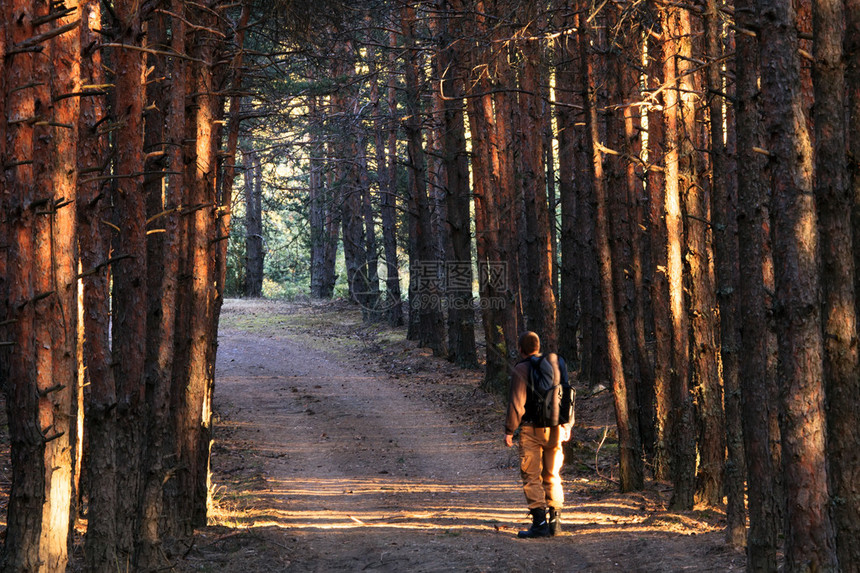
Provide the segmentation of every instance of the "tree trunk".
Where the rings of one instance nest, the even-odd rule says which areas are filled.
[[[388,323],[393,326],[401,326],[403,321],[397,248],[397,228],[396,205],[397,190],[396,173],[396,129],[390,127],[386,132],[386,124],[382,108],[382,96],[380,89],[379,71],[374,58],[372,47],[369,58],[373,76],[371,80],[371,99],[374,109],[374,145],[376,153],[377,179],[380,197],[380,211],[384,256],[386,295],[382,303]],[[393,125],[396,111],[396,97],[388,99],[390,117],[387,121]],[[394,138],[394,157],[390,157],[389,143],[385,135]],[[392,50],[388,58],[395,57]],[[390,81],[396,81],[391,76]]]
[[[858,375],[857,304],[855,288],[856,274],[851,214],[852,194],[849,186],[846,147],[845,96],[846,78],[851,86],[851,76],[846,77],[843,56],[843,26],[846,14],[841,2],[814,0],[812,4],[813,15],[815,64],[813,69],[816,161],[816,179],[815,190],[821,236],[824,340],[827,411],[827,453],[838,560],[843,571],[860,565],[860,431],[855,421],[860,408],[860,379]],[[849,58],[858,53],[849,51]],[[857,31],[848,24],[852,34]]]
[[[478,367],[475,343],[471,253],[469,169],[465,135],[463,94],[465,69],[461,63],[465,57],[464,50],[453,42],[452,31],[460,35],[459,25],[444,19],[440,22],[438,69],[441,80],[440,91],[444,103],[442,153],[447,185],[445,192],[447,207],[447,225],[451,246],[446,262],[448,313],[448,359],[463,367]],[[438,0],[439,10],[452,14],[449,0]]]
[[[103,231],[109,200],[103,193],[105,184],[96,178],[105,175],[106,141],[96,128],[106,115],[103,99],[91,96],[82,98],[79,125],[78,170],[85,175],[80,176],[77,205],[78,213],[80,261],[83,272],[84,337],[83,356],[89,388],[86,396],[84,433],[88,436],[88,523],[84,546],[87,568],[92,571],[109,571],[116,562],[116,456],[115,452],[116,426],[116,394],[110,357],[109,266],[105,264],[109,256],[110,240]],[[100,38],[91,26],[100,27],[101,6],[98,0],[87,0],[81,4],[81,46],[98,46]],[[95,49],[84,53],[81,62],[82,83],[90,85],[105,84],[101,62],[101,50]]]
[[[172,416],[176,420],[175,479],[170,490],[170,522],[166,525],[176,537],[189,537],[196,526],[205,525],[209,493],[209,453],[211,441],[211,403],[213,387],[214,352],[211,338],[217,312],[216,269],[216,151],[217,141],[214,126],[221,113],[221,103],[217,96],[210,64],[214,58],[214,48],[208,31],[215,26],[212,13],[194,6],[184,15],[197,31],[187,44],[193,47],[191,55],[194,59],[185,66],[183,93],[194,104],[184,116],[186,133],[183,139],[194,144],[185,146],[183,182],[186,198],[181,220],[180,288],[178,292]]]
[[[779,353],[780,403],[780,425],[783,453],[783,472],[787,504],[786,571],[836,570],[836,557],[833,530],[829,515],[828,481],[825,454],[825,427],[822,324],[820,312],[818,262],[818,240],[812,178],[812,152],[803,112],[795,15],[791,3],[786,0],[763,0],[759,5],[762,111],[767,137],[768,167],[773,189],[773,248]]]
[[[15,348],[8,358],[5,387],[11,446],[12,479],[7,516],[7,527],[3,571],[65,571],[68,536],[57,537],[68,531],[71,490],[71,461],[69,457],[69,417],[71,393],[76,386],[75,372],[76,300],[64,309],[75,286],[74,248],[76,241],[74,223],[75,172],[70,173],[56,158],[74,162],[74,142],[56,126],[46,124],[55,115],[76,123],[76,104],[53,106],[49,63],[52,52],[62,53],[67,58],[58,66],[56,88],[61,91],[76,81],[72,66],[79,59],[73,36],[43,44],[37,58],[31,53],[8,54],[4,60],[6,112],[3,122],[6,147],[5,163],[7,240],[6,271],[8,278],[8,340]],[[33,21],[48,14],[48,5],[13,2],[3,8],[5,40],[12,46],[29,40],[38,30]],[[70,204],[56,194],[69,193]],[[6,117],[15,120],[6,125]]]
[[[611,42],[605,62],[603,83],[606,91],[602,107],[606,108],[605,119],[605,147],[595,138],[594,144],[605,171],[605,180],[595,183],[595,191],[599,185],[616,192],[606,195],[603,216],[607,218],[607,238],[611,254],[609,269],[612,273],[612,292],[618,341],[623,368],[623,395],[626,400],[626,414],[629,418],[629,446],[638,449],[630,454],[641,461],[642,455],[637,387],[641,381],[633,321],[634,292],[632,278],[632,204],[630,200],[634,193],[626,176],[626,165],[625,156],[630,151],[625,132],[623,104],[624,95],[622,83],[624,72],[619,53],[621,48],[611,36],[601,41]],[[609,10],[606,14],[605,22],[609,29],[617,29],[619,19],[616,10]],[[629,489],[640,489],[642,485],[641,469],[637,468],[635,483]],[[618,400],[618,384],[613,375],[613,386]],[[595,116],[594,138],[598,137],[597,120]],[[605,298],[606,290],[605,285],[602,289]],[[601,200],[598,195],[598,208]]]
[[[606,334],[602,319],[603,313],[600,291],[600,281],[595,239],[595,198],[592,179],[585,166],[589,169],[594,160],[590,142],[592,137],[584,113],[574,125],[575,153],[581,174],[576,185],[577,199],[577,211],[575,224],[578,250],[581,254],[579,269],[581,328],[582,343],[580,376],[592,387],[610,383],[610,374]],[[578,62],[579,68],[576,78],[575,92],[580,95],[583,110],[587,109],[584,100],[589,89],[586,83],[587,60],[582,57],[588,46],[585,35],[580,33],[576,37],[576,52],[569,57]],[[580,27],[584,22],[584,10],[576,16]]]
[[[375,224],[375,210],[373,206],[367,160],[367,140],[365,134],[359,130],[357,140],[356,166],[360,191],[361,209],[364,231],[365,265],[361,272],[361,280],[364,286],[366,301],[363,308],[363,320],[368,321],[375,321],[381,319],[380,308],[380,295],[378,265],[379,258],[377,244]],[[359,116],[358,102],[356,102],[355,116]]]
[[[587,128],[590,134],[588,142],[593,159],[589,171],[596,201],[596,240],[604,323],[608,343],[609,359],[619,444],[620,472],[620,485],[622,492],[638,490],[643,486],[643,467],[638,432],[628,410],[627,382],[625,376],[615,308],[615,286],[613,282],[612,254],[609,241],[608,201],[597,118],[594,89],[595,82],[592,63],[589,59],[591,49],[581,51],[582,63],[586,89],[585,103]],[[587,36],[583,39],[588,42]]]
[[[308,218],[310,238],[310,295],[315,298],[322,298],[322,277],[325,272],[325,244],[327,237],[325,222],[326,205],[323,172],[323,159],[324,147],[320,133],[322,126],[319,107],[319,96],[311,95],[308,99],[308,150],[309,156],[308,193],[309,211]],[[247,156],[248,150],[243,149],[242,154],[244,166],[244,185],[247,203],[247,194],[253,191],[253,186],[250,182],[251,174],[251,165]]]
[[[414,257],[410,261],[410,280],[416,296],[410,299],[411,312],[417,313],[417,325],[416,340],[423,346],[429,347],[438,357],[447,355],[444,324],[441,306],[438,270],[439,261],[433,245],[430,216],[430,207],[426,184],[426,164],[421,132],[421,112],[419,98],[419,54],[414,48],[415,8],[409,2],[401,8],[401,22],[406,50],[405,74],[407,119],[403,122],[407,138],[410,190],[410,211],[414,232],[409,238],[414,244]]]
[[[649,321],[649,296],[647,282],[650,245],[646,231],[644,175],[637,160],[641,158],[643,142],[640,133],[643,113],[638,103],[643,99],[639,87],[640,68],[629,65],[624,66],[622,78],[624,84],[623,95],[625,99],[624,116],[624,152],[628,157],[626,164],[626,187],[628,191],[628,202],[631,211],[630,238],[631,259],[630,264],[631,275],[630,290],[633,334],[636,364],[639,375],[635,385],[636,392],[633,397],[637,403],[638,421],[644,453],[649,459],[653,459],[656,439],[655,416],[654,368],[649,353],[647,338],[650,332]],[[633,41],[630,32],[627,50],[638,62],[642,60],[643,46],[640,41]]]
[[[554,108],[552,104],[550,90],[550,81],[546,81],[540,86],[542,135],[543,139],[546,189],[549,219],[549,234],[552,286],[553,294],[556,305],[556,322],[554,326],[558,337],[558,312],[560,267],[559,262],[559,228],[558,219],[559,201],[558,197],[553,126],[553,116]],[[544,59],[541,68],[541,77],[550,78],[552,73],[549,61]]]
[[[164,483],[163,511],[159,518],[159,534],[162,541],[184,535],[182,511],[185,503],[185,494],[179,484],[181,405],[185,390],[184,370],[188,355],[189,285],[188,257],[189,217],[186,213],[191,199],[189,194],[186,161],[189,157],[186,141],[191,114],[186,113],[186,98],[188,90],[188,61],[175,57],[170,63],[171,82],[166,127],[167,153],[170,170],[167,180],[166,204],[177,211],[165,220],[165,228],[168,238],[165,247],[165,276],[175,275],[173,291],[172,327],[165,322],[165,333],[172,331],[172,360],[169,376],[171,382],[169,411],[170,421],[163,429],[163,450],[166,456],[164,472],[171,478]],[[174,0],[170,10],[175,14],[171,22],[171,49],[177,53],[186,53],[186,10],[184,2]],[[165,348],[162,355],[167,356],[171,351]]]
[[[8,342],[14,343],[14,352],[3,350],[7,381],[5,388],[8,425],[11,449],[11,484],[7,514],[7,533],[4,545],[3,570],[15,573],[37,571],[41,562],[40,541],[43,525],[42,509],[45,498],[45,444],[40,421],[40,406],[37,391],[34,299],[38,293],[34,284],[35,264],[35,194],[33,156],[33,128],[31,122],[13,122],[6,129],[6,157],[14,166],[5,170],[6,179],[8,235],[7,263],[8,289]],[[33,74],[33,54],[24,52],[7,57],[5,72],[8,92],[4,95],[8,117],[34,118],[34,99],[31,89],[16,89],[31,83]],[[4,5],[4,20],[10,24],[8,34],[10,44],[20,43],[34,35],[32,23],[34,16],[28,2],[21,1]]]
[[[684,271],[682,253],[682,246],[685,242],[683,217],[681,211],[681,196],[679,166],[680,128],[680,92],[677,68],[679,49],[678,32],[680,9],[673,7],[663,12],[664,46],[664,83],[668,86],[664,93],[664,134],[665,215],[668,251],[666,271],[669,290],[669,307],[672,324],[673,366],[670,379],[672,410],[669,427],[673,437],[671,465],[672,469],[673,494],[670,506],[677,509],[692,509],[694,501],[696,460],[695,435],[693,431],[693,412],[690,397],[689,322],[684,296]]]
[[[625,372],[627,407],[630,418],[634,443],[642,444],[642,439],[650,434],[653,427],[647,405],[651,401],[645,400],[646,411],[640,411],[640,398],[647,397],[651,369],[645,357],[640,355],[644,350],[644,307],[640,307],[643,297],[637,297],[637,287],[641,286],[641,249],[638,244],[636,213],[641,179],[637,176],[632,158],[639,154],[638,133],[633,129],[632,107],[626,104],[638,102],[639,98],[635,80],[630,84],[626,81],[639,73],[629,71],[620,54],[624,52],[634,54],[640,49],[627,42],[620,44],[618,39],[612,39],[613,44],[606,59],[607,71],[604,84],[607,92],[606,139],[611,152],[606,152],[604,158],[607,188],[618,190],[610,196],[608,201],[611,233],[610,244],[613,260],[613,279],[619,340]],[[607,13],[607,23],[613,30],[623,26],[616,11],[610,9]],[[642,327],[641,338],[637,331],[638,327]],[[633,55],[637,61],[642,57]]]
[[[338,277],[336,269],[336,264],[341,225],[341,211],[339,207],[341,191],[337,178],[337,168],[329,169],[326,179],[324,199],[325,209],[325,219],[326,239],[324,243],[324,257],[323,272],[320,278],[320,298],[332,298]],[[336,104],[335,97],[331,96],[331,106],[333,110]],[[329,144],[329,154],[333,157],[332,144]]]
[[[684,266],[681,247],[685,244],[684,221],[681,212],[681,198],[679,160],[681,135],[680,92],[678,81],[677,63],[679,48],[677,34],[680,9],[670,8],[664,12],[663,26],[665,37],[663,79],[668,88],[663,92],[665,131],[664,163],[666,187],[665,200],[666,233],[668,248],[666,272],[669,285],[669,307],[672,323],[672,374],[670,382],[672,398],[672,414],[670,418],[672,441],[672,481],[674,488],[670,505],[677,509],[692,509],[695,490],[696,462],[696,442],[693,430],[693,411],[690,395],[689,321],[684,296]]]
[[[8,318],[8,306],[7,251],[9,238],[8,226],[9,222],[7,212],[8,202],[5,173],[0,178],[0,246],[0,302],[0,341],[10,342],[5,322]],[[6,74],[5,63],[0,63],[0,160],[5,164],[7,160],[6,149],[7,119],[6,112]],[[7,47],[7,11],[4,6],[0,11],[0,62],[5,62]],[[6,350],[0,349],[0,389],[5,389],[7,385],[7,378],[6,365],[8,361]],[[0,562],[2,562],[2,553],[0,553]]]
[[[577,138],[576,109],[582,107],[581,73],[578,66],[579,60],[576,56],[575,40],[565,36],[560,46],[559,62],[556,68],[556,117],[558,128],[558,170],[559,186],[558,191],[561,209],[560,252],[561,250],[558,333],[559,343],[558,351],[566,360],[570,369],[578,369],[580,364],[577,339],[583,326],[580,312],[583,286],[580,280],[581,268],[589,258],[581,246],[576,223],[580,206],[578,202],[583,184],[583,166],[576,151]],[[564,26],[573,25],[570,21],[564,20]]]
[[[476,247],[481,314],[486,344],[486,361],[482,389],[501,394],[508,388],[508,367],[503,330],[502,316],[510,302],[503,296],[508,269],[501,259],[498,236],[499,226],[495,195],[498,189],[496,182],[498,170],[494,168],[492,147],[496,145],[496,134],[493,126],[492,97],[490,93],[490,82],[486,76],[475,72],[486,64],[486,53],[478,49],[478,39],[487,33],[485,17],[478,15],[476,19],[478,38],[469,38],[466,54],[468,65],[473,75],[468,78],[467,85],[471,86],[466,101],[471,133],[472,151],[472,167],[474,186]],[[464,9],[462,0],[450,0],[453,11],[462,13]],[[479,7],[483,12],[483,3]]]
[[[340,158],[341,168],[339,179],[341,196],[340,205],[340,216],[344,256],[346,267],[350,297],[361,306],[363,313],[367,310],[368,285],[365,279],[367,265],[364,241],[364,223],[362,215],[361,190],[357,181],[357,166],[344,164],[350,157],[354,158],[357,148],[353,140]]]
[[[262,293],[265,253],[263,244],[262,211],[262,172],[259,158],[256,152],[252,150],[243,151],[245,190],[245,252],[244,297],[261,297]]]
[[[77,90],[80,83],[80,26],[75,26],[70,30],[52,39],[49,46],[51,63],[48,71],[47,49],[42,55],[46,70],[45,77],[52,77],[50,96],[53,105],[47,108],[52,121],[72,128],[50,126],[51,152],[46,156],[53,190],[51,213],[45,217],[50,226],[50,264],[46,269],[52,276],[52,289],[56,290],[56,298],[52,299],[50,327],[52,356],[51,385],[42,395],[53,412],[51,427],[41,429],[46,436],[46,491],[43,521],[49,530],[42,535],[43,571],[66,571],[72,539],[70,529],[77,516],[70,511],[76,505],[74,497],[74,455],[78,433],[77,417],[78,387],[77,345],[78,331],[78,255],[76,202],[77,198],[77,170],[69,167],[76,164],[78,139],[77,127],[80,111],[80,98],[66,97]],[[57,20],[52,26],[71,25],[79,16],[77,9],[72,13]]]
[[[515,160],[520,152],[514,147],[513,104],[513,74],[507,57],[503,55],[491,62],[494,112],[488,124],[494,129],[496,145],[490,147],[493,172],[496,186],[495,198],[498,223],[499,254],[506,276],[500,293],[506,302],[501,314],[505,358],[509,366],[519,359],[517,348],[519,334],[523,326],[523,305],[520,281],[520,265],[518,240],[520,227],[522,196],[517,193]],[[501,25],[492,29],[493,40],[501,45],[510,35]],[[497,17],[503,11],[496,5]],[[492,111],[484,108],[485,115]]]
[[[346,86],[332,96],[332,114],[337,122],[337,128],[342,134],[335,144],[337,162],[335,167],[337,192],[339,197],[340,215],[344,257],[350,298],[360,306],[363,314],[367,313],[370,290],[367,280],[367,256],[362,208],[362,190],[359,167],[359,145],[355,114],[357,110],[356,100],[357,96],[355,88]],[[352,82],[356,75],[354,58],[355,52],[351,42],[347,42],[338,49],[336,75]]]
[[[204,40],[213,44],[212,55],[205,53],[211,78],[209,82],[211,114],[207,119],[211,133],[209,147],[209,169],[211,173],[207,178],[208,198],[214,206],[207,222],[209,227],[207,251],[211,266],[208,305],[209,309],[206,342],[205,364],[206,368],[205,392],[201,424],[202,434],[197,454],[201,470],[195,487],[199,495],[195,512],[195,521],[200,527],[207,524],[212,493],[211,472],[211,452],[214,434],[212,413],[215,387],[215,368],[218,344],[218,328],[225,291],[228,241],[231,229],[233,196],[232,172],[224,174],[224,162],[232,167],[236,157],[240,116],[238,95],[233,96],[227,138],[227,149],[223,149],[226,100],[224,95],[230,83],[234,94],[241,93],[243,45],[249,12],[246,4],[242,10],[234,38],[237,50],[230,66],[219,65],[218,61],[225,49],[225,43],[210,37]],[[213,30],[212,35],[225,38],[230,30],[229,22],[224,13],[210,11],[202,16],[204,24]],[[228,181],[223,175],[229,175],[229,186],[224,185]],[[222,8],[214,2],[212,8]]]
[[[447,205],[445,197],[447,182],[442,149],[443,142],[444,104],[439,91],[441,83],[436,73],[432,72],[428,78],[423,67],[419,73],[419,85],[430,91],[428,100],[425,124],[427,175],[427,183],[430,212],[430,226],[433,239],[433,248],[435,256],[440,262],[442,284],[440,296],[447,301],[447,269],[446,264],[451,248],[451,238],[447,230]],[[427,22],[427,32],[434,42],[437,36],[438,18],[429,18]],[[430,53],[428,59],[427,70],[438,70],[438,53]]]
[[[761,148],[759,111],[757,107],[759,62],[756,38],[739,32],[736,36],[735,69],[736,73],[738,180],[738,243],[739,277],[738,305],[740,327],[739,360],[739,380],[743,426],[744,448],[746,456],[749,529],[747,544],[748,569],[752,571],[777,572],[777,539],[779,515],[775,481],[779,468],[773,466],[770,448],[770,412],[777,409],[778,397],[770,392],[768,381],[768,337],[767,304],[765,288],[765,186],[761,174],[763,170],[763,156],[753,148]],[[736,0],[737,25],[742,29],[751,29],[756,19],[754,4],[749,0]]]
[[[523,306],[529,316],[526,321],[527,328],[538,333],[541,339],[541,348],[547,351],[558,352],[556,304],[553,288],[553,250],[551,226],[555,224],[554,218],[550,220],[546,190],[545,153],[543,131],[544,122],[543,107],[540,94],[542,84],[541,65],[542,44],[534,39],[522,43],[519,49],[523,58],[520,85],[522,90],[518,110],[522,123],[522,134],[518,142],[522,156],[523,169],[520,178],[524,201],[527,274],[524,278],[525,293],[531,292]],[[533,22],[537,14],[537,5],[529,3],[524,17]],[[526,28],[526,36],[540,36],[541,32],[534,23]]]
[[[385,120],[382,109],[382,100],[379,83],[379,73],[373,54],[373,48],[369,47],[370,52],[369,57],[372,73],[370,98],[374,108],[374,144],[376,153],[377,179],[380,197],[380,210],[384,255],[386,295],[382,304],[385,309],[386,319],[391,326],[401,326],[403,319],[397,249],[396,200],[397,193],[396,176],[396,130],[390,127],[387,134],[394,137],[394,157],[389,157],[390,152],[387,147]],[[391,117],[388,121],[393,124],[393,117],[396,112],[396,97],[388,101]],[[392,170],[388,165],[394,165]],[[394,57],[392,51],[390,57]]]
[[[650,292],[654,326],[654,385],[655,415],[654,474],[656,479],[671,480],[670,460],[671,456],[671,376],[673,361],[673,331],[669,301],[669,288],[667,273],[669,248],[665,212],[665,189],[664,152],[665,146],[664,113],[671,113],[664,102],[662,108],[656,105],[671,97],[671,89],[661,93],[660,99],[648,108],[648,169],[646,177],[649,200],[648,218],[651,247],[651,265],[652,273]],[[661,39],[650,38],[648,46],[648,66],[649,88],[653,93],[663,84],[664,68],[664,39],[669,37],[666,26],[660,26]]]
[[[689,307],[691,334],[690,347],[691,380],[695,399],[699,458],[696,489],[697,499],[711,506],[722,505],[722,481],[725,453],[725,430],[722,406],[722,386],[717,362],[718,342],[716,337],[718,314],[713,277],[710,265],[712,260],[709,221],[709,197],[703,176],[705,172],[700,150],[700,128],[697,122],[696,95],[700,90],[699,74],[693,70],[693,35],[699,31],[694,28],[690,11],[683,9],[677,12],[675,32],[678,43],[676,66],[678,80],[680,125],[679,174],[686,232],[685,252],[689,281]]]
[[[143,166],[143,80],[144,64],[141,52],[129,49],[114,49],[112,60],[116,70],[114,111],[120,124],[116,134],[116,181],[115,214],[122,225],[115,238],[114,255],[128,257],[113,267],[112,345],[117,398],[117,418],[124,422],[117,425],[116,462],[124,470],[117,473],[117,557],[120,562],[130,562],[133,556],[139,495],[145,408],[145,382],[144,378],[147,305],[145,203],[141,189]],[[140,45],[141,33],[140,13],[136,2],[122,0],[115,3],[116,24],[119,28],[121,44]]]
[[[741,428],[740,395],[738,385],[738,343],[739,337],[735,294],[738,286],[737,200],[731,180],[734,175],[734,163],[728,155],[724,139],[726,132],[724,128],[723,99],[712,95],[709,101],[710,150],[711,166],[711,186],[713,197],[713,241],[716,260],[717,296],[720,312],[720,343],[724,392],[727,457],[725,469],[725,491],[727,499],[727,542],[736,547],[742,547],[746,540],[746,516],[744,500],[744,457]],[[718,0],[708,0],[705,22],[706,56],[708,60],[707,87],[711,94],[725,92],[719,66],[722,56],[722,34]]]
[[[400,196],[398,182],[398,156],[397,152],[398,130],[393,127],[388,130],[387,151],[387,164],[390,192],[387,196],[382,215],[388,223],[384,223],[384,231],[386,238],[386,260],[391,261],[398,261],[396,269],[391,268],[392,263],[389,261],[388,288],[392,295],[392,304],[389,316],[389,323],[393,325],[399,325],[403,323],[403,308],[399,272],[400,266],[397,251],[396,233],[397,229],[397,200]],[[386,94],[389,120],[393,126],[397,124],[397,71],[395,50],[391,49],[388,58],[389,69]],[[390,49],[397,46],[397,33],[392,29],[388,35],[388,43]]]
[[[226,85],[228,76],[232,93],[229,104],[229,118],[227,124],[226,148],[218,155],[223,162],[216,191],[219,208],[217,220],[215,261],[216,297],[212,331],[213,340],[217,340],[217,328],[225,292],[228,261],[228,246],[232,228],[233,189],[235,176],[239,136],[242,118],[245,40],[251,8],[250,2],[243,1],[238,20],[230,25],[235,31],[232,59],[229,67],[223,67],[222,77]],[[225,99],[219,95],[219,115],[223,116]],[[221,27],[226,28],[227,20],[221,19]],[[260,285],[258,297],[262,295],[262,279]],[[217,347],[216,343],[213,347],[213,354]]]
[[[148,158],[145,164],[144,188],[147,220],[152,222],[155,229],[164,231],[147,235],[148,308],[147,317],[146,364],[145,368],[147,417],[142,455],[142,478],[139,522],[134,562],[138,568],[149,570],[165,566],[166,562],[160,550],[159,518],[163,508],[163,483],[166,473],[163,462],[166,455],[163,433],[168,424],[173,359],[177,270],[176,235],[176,214],[168,211],[175,208],[163,194],[163,178],[167,176],[163,171],[168,157],[165,147],[165,114],[169,109],[168,95],[162,82],[149,82],[146,87],[146,99],[155,105],[145,116],[144,143]],[[170,48],[167,42],[167,15],[154,12],[147,22],[147,42],[150,49],[163,51]],[[167,77],[167,63],[165,58],[150,54],[148,63],[152,66],[155,77]]]
[[[328,185],[324,170],[324,158],[326,147],[321,134],[325,127],[322,115],[322,101],[320,96],[309,96],[310,134],[310,163],[309,186],[311,238],[311,296],[318,298],[332,298],[337,276],[335,265],[340,226],[340,220],[333,195],[334,191],[331,185]],[[246,193],[249,185],[247,178],[251,176],[246,169]]]
[[[209,62],[214,62],[214,48],[207,32],[199,31],[192,52],[201,62],[191,64],[191,78],[196,108],[193,119],[195,134],[195,162],[190,165],[192,182],[190,202],[195,210],[190,216],[188,254],[189,268],[192,273],[190,292],[189,348],[182,420],[185,431],[180,434],[183,444],[180,459],[185,468],[179,471],[186,481],[180,483],[189,502],[186,517],[189,528],[205,526],[209,492],[209,451],[211,439],[211,410],[213,357],[210,349],[216,292],[214,258],[216,195],[215,191],[217,142],[214,122],[218,119],[219,107],[213,81],[213,71]],[[192,11],[193,20],[203,26],[214,27],[215,23],[212,14],[204,10]]]

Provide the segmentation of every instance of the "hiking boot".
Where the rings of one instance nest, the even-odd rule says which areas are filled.
[[[550,507],[549,512],[548,519],[550,532],[550,536],[555,536],[562,532],[562,528],[560,518],[560,509]]]
[[[546,537],[550,535],[550,527],[547,518],[547,513],[545,508],[534,508],[529,510],[532,516],[532,526],[527,530],[518,532],[518,538],[533,538]]]

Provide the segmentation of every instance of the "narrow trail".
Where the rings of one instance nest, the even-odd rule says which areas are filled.
[[[287,332],[256,333],[221,329],[217,371],[216,409],[220,417],[213,457],[219,527],[203,531],[196,553],[216,571],[477,571],[716,571],[741,570],[737,554],[724,549],[716,533],[693,536],[666,532],[645,523],[644,502],[636,497],[590,501],[568,494],[567,533],[546,540],[517,540],[515,532],[527,522],[518,472],[510,463],[514,458],[498,435],[483,435],[457,423],[445,407],[425,399],[418,388],[380,372],[369,372],[291,338]]]

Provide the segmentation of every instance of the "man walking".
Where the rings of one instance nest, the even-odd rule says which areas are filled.
[[[535,538],[555,535],[561,531],[560,516],[564,499],[560,473],[563,462],[562,443],[570,439],[571,423],[547,427],[538,426],[535,422],[541,418],[537,412],[538,404],[528,380],[540,357],[540,340],[537,334],[529,331],[520,336],[518,346],[522,360],[513,368],[505,427],[505,442],[508,447],[513,447],[513,433],[520,427],[520,441],[519,448],[523,489],[532,518],[532,524],[529,529],[518,533],[519,538]],[[564,360],[552,353],[542,359],[549,361],[559,379],[567,383],[567,374]]]

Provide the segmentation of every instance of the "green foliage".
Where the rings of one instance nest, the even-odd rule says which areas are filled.
[[[367,172],[376,213],[377,249],[382,250],[378,202],[380,198],[376,192],[377,168],[372,132],[378,120],[376,107],[370,104],[370,78],[374,78],[372,68],[382,73],[380,89],[382,122],[396,130],[401,118],[388,117],[386,85],[390,55],[385,48],[391,5],[377,0],[348,3],[338,0],[275,0],[255,3],[251,19],[255,22],[246,41],[246,73],[243,91],[254,95],[242,100],[243,130],[239,148],[256,150],[263,167],[263,196],[264,296],[289,299],[309,295],[311,242],[309,180],[312,156],[321,159],[329,210],[338,211],[337,198],[341,184],[334,175],[341,172],[339,159],[332,156],[331,143],[359,131],[367,145]],[[244,290],[245,245],[244,176],[239,168],[234,188],[233,225],[228,247],[228,270],[225,287],[227,296],[241,296]],[[344,113],[330,113],[334,94],[357,96],[358,106]],[[342,251],[338,254],[335,297],[348,297]],[[408,220],[402,202],[397,214],[398,243],[407,244]],[[398,168],[396,192],[402,198],[407,191],[406,168]],[[354,58],[355,73],[336,74],[341,57]],[[398,155],[405,156],[405,142],[398,140]],[[361,48],[362,41],[372,41],[375,50]],[[343,49],[351,41],[355,51]],[[368,59],[373,54],[374,66]]]
[[[308,224],[303,161],[284,157],[261,155],[262,167],[262,217],[264,257],[264,296],[278,298],[294,298],[299,295],[307,295],[309,291],[310,267],[308,244],[310,230]],[[233,225],[228,247],[228,271],[225,285],[227,296],[241,296],[244,291],[245,240],[246,228],[244,172],[236,181],[233,209]],[[250,142],[246,140],[241,143],[245,149],[252,145],[260,149],[262,142]]]

